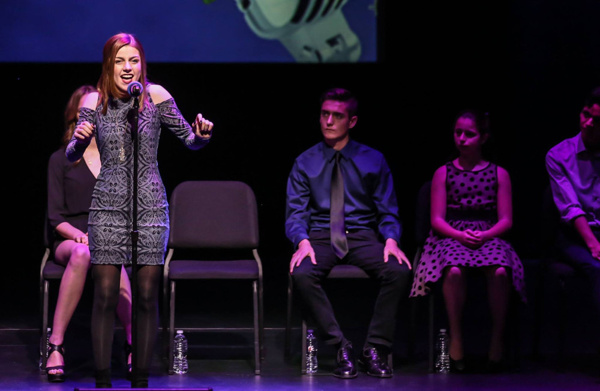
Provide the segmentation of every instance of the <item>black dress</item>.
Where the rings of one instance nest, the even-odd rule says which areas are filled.
[[[448,237],[439,236],[432,229],[423,247],[422,256],[416,268],[410,297],[423,296],[428,293],[428,285],[437,282],[443,274],[443,270],[449,266],[479,267],[495,265],[505,266],[512,271],[512,282],[514,287],[524,301],[526,301],[523,270],[521,261],[510,243],[504,239],[497,237],[493,238],[477,249],[469,249],[456,240]],[[446,220],[454,228],[461,231],[468,229],[483,231],[487,230],[497,222],[497,193],[498,187],[497,166],[491,162],[487,167],[477,171],[463,171],[450,162],[446,164],[447,172],[446,182],[447,204]]]
[[[92,264],[131,264],[131,255],[133,159],[133,145],[130,126],[127,117],[133,105],[133,99],[109,99],[106,115],[102,114],[103,106],[99,105],[95,111],[85,107],[80,110],[79,122],[86,121],[96,125],[95,136],[101,158],[102,166],[92,196],[89,219],[89,242]],[[139,238],[137,243],[138,251],[137,264],[142,265],[163,265],[169,231],[168,200],[158,167],[157,156],[161,130],[163,127],[171,131],[190,149],[199,149],[208,142],[196,137],[190,125],[186,122],[172,98],[155,105],[150,97],[139,114],[138,127],[139,155],[138,164],[138,198],[137,219]],[[75,143],[74,137],[69,144],[66,153],[72,160],[82,156],[84,149]]]
[[[48,197],[47,204],[48,222],[54,233],[52,248],[55,249],[65,238],[54,231],[59,224],[67,222],[83,232],[88,232],[88,218],[93,189],[96,183],[96,179],[83,159],[76,163],[68,162],[65,154],[65,148],[61,148],[50,155],[48,166]]]

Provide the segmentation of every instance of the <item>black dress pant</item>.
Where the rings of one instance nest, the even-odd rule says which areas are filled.
[[[372,230],[361,230],[347,233],[349,252],[341,261],[334,253],[330,243],[329,231],[311,231],[309,240],[315,252],[316,265],[312,264],[309,258],[305,258],[292,274],[293,283],[303,302],[305,308],[315,321],[325,344],[338,344],[344,341],[344,336],[337,321],[330,301],[323,287],[323,282],[333,267],[338,264],[346,264],[358,266],[378,283],[378,292],[373,313],[365,341],[365,345],[384,347],[391,351],[395,330],[397,311],[400,301],[408,295],[408,287],[411,272],[406,264],[400,264],[396,258],[392,256],[386,264],[383,255],[384,245]],[[352,301],[352,296],[347,299]]]
[[[596,321],[600,321],[600,262],[594,258],[579,234],[572,227],[562,226],[559,232],[556,244],[559,250],[563,255],[563,259],[581,273],[588,282],[595,312],[594,316]],[[600,240],[600,231],[594,229],[593,234]]]

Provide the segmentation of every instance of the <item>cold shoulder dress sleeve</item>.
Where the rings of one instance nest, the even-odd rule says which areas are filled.
[[[106,114],[102,114],[102,104],[95,110],[81,108],[79,121],[88,121],[96,125],[95,135],[102,163],[102,167],[93,192],[88,224],[91,259],[92,264],[131,264],[132,243],[131,238],[132,225],[133,167],[133,145],[128,115],[133,105],[133,100],[110,99]],[[172,98],[155,105],[151,99],[145,103],[138,120],[138,141],[139,145],[138,172],[137,223],[139,235],[137,243],[137,264],[142,265],[163,265],[169,231],[168,202],[164,185],[159,171],[157,159],[161,128],[168,129],[190,149],[198,149],[205,145],[208,141],[198,139],[194,134],[190,125],[183,117]],[[67,149],[67,155],[80,153],[73,138]]]

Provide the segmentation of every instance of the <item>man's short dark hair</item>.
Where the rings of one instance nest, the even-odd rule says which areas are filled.
[[[590,107],[594,105],[595,104],[600,105],[600,86],[598,86],[593,89],[584,100],[584,107]]]
[[[346,102],[347,106],[350,117],[357,115],[358,105],[357,99],[352,92],[343,88],[332,88],[325,91],[321,96],[320,103],[322,103],[327,100],[331,100],[341,102]]]

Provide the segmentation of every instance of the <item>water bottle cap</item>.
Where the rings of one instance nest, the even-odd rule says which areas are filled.
[[[179,334],[183,334],[183,330],[177,330],[177,332],[175,333]]]
[[[440,332],[446,333],[447,330],[445,328],[441,328],[443,329],[440,329]]]

